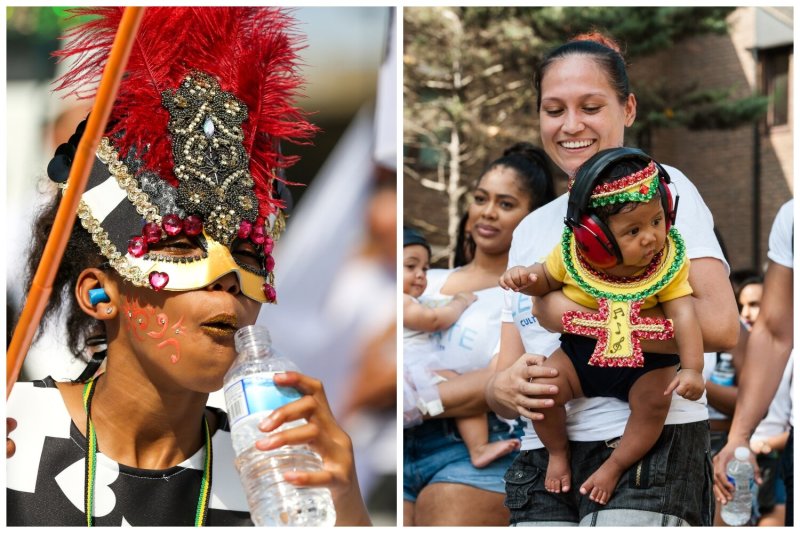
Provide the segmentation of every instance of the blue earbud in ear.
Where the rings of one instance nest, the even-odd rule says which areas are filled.
[[[88,292],[90,300],[91,305],[95,306],[99,303],[105,303],[110,302],[110,299],[106,292],[102,287],[97,289],[90,289]]]

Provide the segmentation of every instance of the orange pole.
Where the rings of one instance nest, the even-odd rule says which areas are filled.
[[[71,233],[80,199],[85,189],[98,145],[108,119],[145,7],[126,7],[98,88],[97,95],[83,135],[78,145],[68,179],[69,185],[65,192],[57,212],[52,231],[33,279],[31,287],[7,352],[7,399],[19,375],[23,362],[42,317],[52,291],[53,283]]]

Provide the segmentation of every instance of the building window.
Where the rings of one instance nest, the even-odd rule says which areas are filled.
[[[789,64],[792,50],[791,46],[759,50],[762,60],[762,68],[763,76],[762,89],[769,98],[769,105],[767,115],[767,123],[769,127],[788,124],[790,91],[789,82]]]

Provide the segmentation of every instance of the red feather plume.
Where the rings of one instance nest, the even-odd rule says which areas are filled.
[[[145,12],[117,97],[106,132],[123,158],[133,146],[144,161],[143,169],[152,170],[175,187],[179,183],[173,172],[172,145],[167,129],[170,114],[161,104],[161,92],[177,88],[189,71],[198,70],[215,76],[223,90],[231,93],[248,106],[248,119],[243,123],[244,145],[250,157],[250,169],[259,203],[259,215],[266,217],[282,205],[271,195],[273,179],[281,179],[277,171],[292,166],[297,156],[282,156],[277,148],[280,141],[306,145],[317,130],[294,103],[304,82],[297,71],[297,52],[301,39],[293,30],[293,20],[281,8],[215,7],[149,7]],[[74,16],[97,16],[67,33],[68,45],[54,55],[60,58],[76,58],[76,65],[59,80],[56,88],[83,99],[94,96],[123,12],[121,6],[73,9]]]

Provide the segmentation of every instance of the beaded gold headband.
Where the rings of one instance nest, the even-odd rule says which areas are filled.
[[[617,203],[638,202],[649,202],[655,195],[658,190],[658,182],[659,178],[658,170],[653,160],[645,168],[616,180],[598,185],[593,190],[590,199],[591,208]]]

